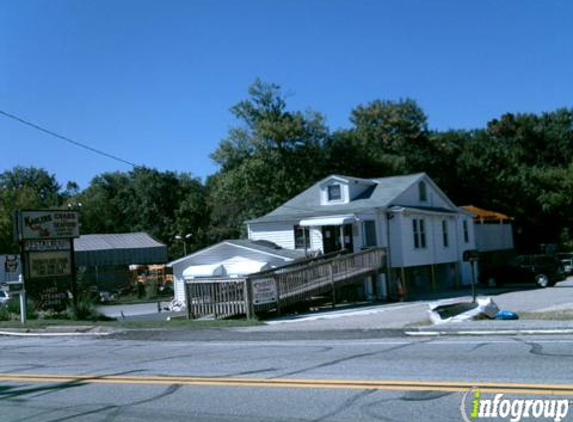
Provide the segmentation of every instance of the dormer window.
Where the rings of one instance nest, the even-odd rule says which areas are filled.
[[[427,200],[427,187],[425,182],[424,181],[420,181],[418,185],[419,191],[419,201],[422,202],[426,202]]]
[[[340,200],[341,198],[341,186],[338,184],[328,185],[328,200],[331,201],[336,200]]]

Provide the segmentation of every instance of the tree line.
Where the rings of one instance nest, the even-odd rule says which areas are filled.
[[[15,209],[58,208],[81,205],[81,233],[109,233],[145,231],[169,245],[171,257],[181,256],[183,249],[182,243],[173,241],[176,235],[191,234],[187,250],[195,250],[223,239],[245,237],[244,220],[263,215],[329,174],[338,174],[369,178],[425,171],[457,205],[473,205],[501,212],[514,217],[516,244],[521,251],[538,251],[541,243],[559,243],[562,249],[573,249],[573,214],[570,210],[573,196],[573,109],[564,108],[544,113],[505,114],[476,130],[429,130],[426,114],[413,99],[377,100],[356,106],[350,113],[350,127],[333,131],[328,128],[324,114],[310,110],[292,110],[287,107],[286,96],[278,85],[257,80],[249,88],[247,98],[230,108],[239,123],[231,128],[210,157],[220,166],[216,173],[207,177],[204,182],[190,174],[139,167],[127,172],[107,172],[94,177],[86,189],[80,190],[73,181],[62,187],[54,176],[44,169],[15,167],[0,174],[0,251],[4,253],[16,252],[12,234],[12,216]]]

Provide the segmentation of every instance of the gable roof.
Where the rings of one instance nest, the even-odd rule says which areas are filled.
[[[428,178],[424,172],[415,174],[369,179],[362,179],[336,175],[332,175],[320,181],[266,215],[258,218],[247,221],[247,223],[257,223],[296,220],[301,218],[362,211],[377,208],[382,208],[393,205],[393,201],[414,184],[423,178]],[[341,178],[346,180],[373,183],[372,187],[367,188],[364,192],[346,204],[336,204],[325,206],[320,204],[320,185],[332,177]]]
[[[247,239],[228,239],[190,254],[168,263],[167,265],[171,267],[172,266],[193,257],[204,253],[222,245],[230,245],[239,248],[247,249],[262,253],[267,255],[285,259],[285,261],[290,261],[306,257],[305,256],[305,252],[301,250],[293,250],[282,248],[269,241],[255,241]]]
[[[255,241],[247,239],[231,239],[224,242],[237,246],[251,249],[268,254],[273,255],[277,255],[281,257],[292,259],[297,259],[305,257],[305,252],[301,250],[294,250],[283,248],[271,242],[255,240]]]

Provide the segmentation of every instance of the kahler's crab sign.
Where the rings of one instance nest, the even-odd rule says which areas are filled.
[[[58,239],[79,237],[79,221],[77,212],[69,211],[46,210],[44,211],[21,211],[18,216],[18,232],[21,240],[46,239]]]

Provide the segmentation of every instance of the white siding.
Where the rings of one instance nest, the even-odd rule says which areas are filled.
[[[471,283],[471,264],[462,261],[463,251],[476,249],[474,226],[472,217],[463,214],[458,220],[457,228],[458,232],[458,241],[459,249],[458,260],[460,264],[462,284],[467,285]],[[468,242],[465,241],[464,236],[463,221],[467,223],[469,237]]]
[[[265,240],[273,242],[286,249],[295,249],[294,234],[294,226],[298,224],[298,221],[294,221],[290,223],[279,222],[277,223],[257,223],[249,225],[249,240]]]
[[[462,221],[465,217],[460,218],[447,214],[436,214],[418,213],[409,211],[404,213],[396,213],[390,222],[390,230],[391,266],[396,267],[408,267],[435,264],[452,263],[461,260],[461,256],[464,250],[473,249],[473,235],[472,224],[468,224],[469,236],[470,243],[463,242],[463,232]],[[424,220],[426,247],[415,248],[413,226],[413,219]],[[444,247],[442,221],[446,221],[448,229],[448,246]]]
[[[184,288],[183,271],[190,266],[215,264],[232,258],[239,257],[267,263],[274,268],[285,264],[291,261],[291,259],[268,255],[264,253],[238,246],[229,244],[223,242],[195,253],[172,265],[174,282],[174,296],[176,300],[185,301],[184,292]]]
[[[426,183],[427,201],[420,201],[419,194],[419,182],[415,183],[402,194],[393,201],[393,204],[404,206],[422,206],[451,209],[452,207],[446,198],[440,191],[436,190],[430,181],[426,178],[422,179]]]
[[[514,248],[512,226],[509,224],[474,224],[475,234],[475,240],[476,248],[481,251],[490,251],[512,249]]]

